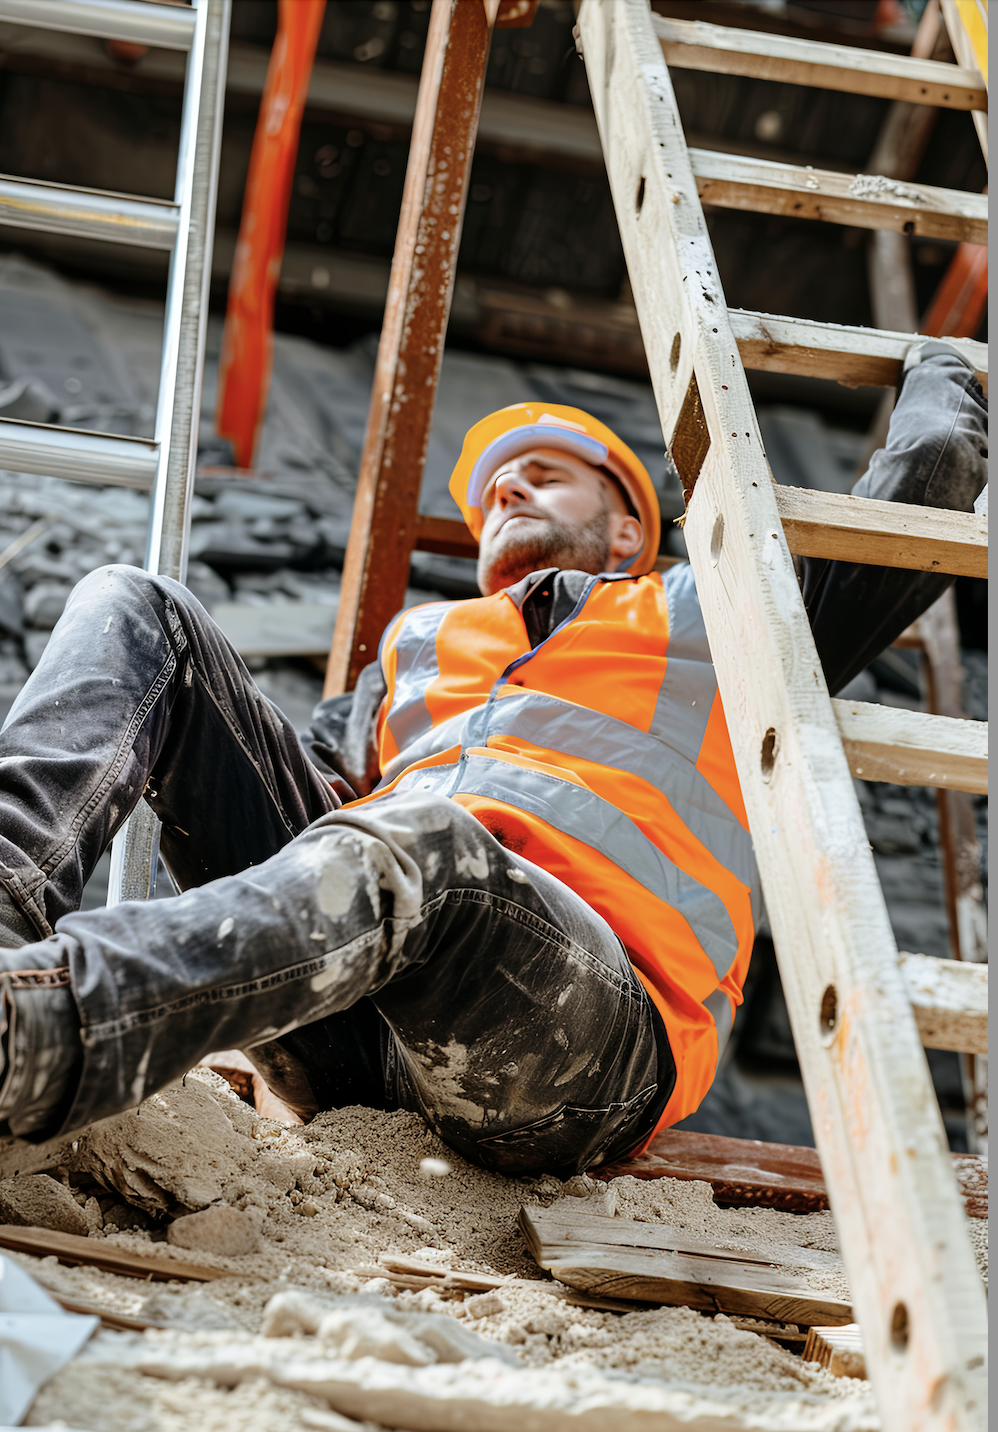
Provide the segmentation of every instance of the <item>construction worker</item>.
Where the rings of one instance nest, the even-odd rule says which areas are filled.
[[[757,883],[752,848],[690,566],[655,573],[660,521],[653,486],[637,457],[603,424],[575,409],[523,403],[485,418],[470,430],[450,487],[480,545],[480,599],[417,606],[394,620],[354,694],[318,706],[308,749],[259,690],[208,614],[182,585],[123,566],[104,567],[80,582],[0,736],[0,981],[3,999],[0,1130],[37,1138],[71,1131],[136,1104],[215,1049],[245,1048],[274,1090],[302,1116],[348,1103],[416,1110],[465,1156],[500,1171],[572,1173],[641,1148],[658,1128],[695,1110],[711,1083],[751,956]],[[946,344],[913,348],[888,440],[858,489],[866,495],[968,510],[986,481],[986,402],[969,366]],[[830,690],[850,679],[947,586],[948,577],[807,560],[803,588]],[[78,913],[83,887],[103,850],[143,793],[162,822],[162,855],[182,895]]]

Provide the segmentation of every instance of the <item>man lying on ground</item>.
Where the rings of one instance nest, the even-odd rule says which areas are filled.
[[[480,543],[480,599],[417,606],[394,621],[356,693],[318,706],[310,755],[189,590],[125,565],[102,568],[80,582],[0,736],[0,983],[3,1015],[0,1131],[39,1138],[73,1130],[134,1105],[217,1048],[245,1048],[275,1091],[302,1116],[347,1104],[418,1110],[443,1138],[475,1162],[517,1174],[545,1169],[565,1176],[632,1151],[697,1107],[710,1086],[751,957],[757,884],[753,853],[690,566],[655,573],[660,519],[652,481],[633,453],[604,425],[576,409],[524,404],[494,414],[471,429],[450,487]],[[856,491],[868,496],[969,511],[986,479],[986,402],[968,365],[944,344],[913,348],[887,444]],[[829,689],[841,688],[947,588],[946,576],[805,559],[802,586]],[[79,913],[82,890],[102,852],[143,793],[162,822],[162,856],[182,895]],[[372,743],[364,722],[378,712]]]

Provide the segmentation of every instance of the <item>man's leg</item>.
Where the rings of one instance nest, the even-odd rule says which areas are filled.
[[[856,496],[969,512],[987,480],[987,402],[969,366],[951,350],[930,356],[906,372],[890,425],[886,447],[875,454],[867,472],[853,490]],[[806,557],[802,561],[802,591],[828,687],[832,695],[854,677],[945,591],[954,580],[953,576]]]
[[[243,664],[193,596],[179,584],[127,567],[108,567],[91,574],[76,588],[37,668],[12,708],[0,737],[0,944],[9,951],[50,933],[57,920],[77,908],[84,885],[97,860],[144,791],[163,822],[163,857],[181,888],[261,863],[336,803],[328,786],[307,760],[290,725],[256,688]],[[74,1019],[67,973],[48,963],[45,973],[8,974],[6,997],[0,992],[0,1031],[17,1017],[19,1062],[0,1072],[0,1088],[9,1103],[31,1063],[43,1102],[68,1079],[79,1056],[78,1037],[62,1042],[58,1032]],[[9,953],[0,966],[13,973],[24,963]],[[22,1090],[22,1127],[32,1127]]]
[[[559,881],[506,850],[459,804],[434,795],[411,792],[332,812],[263,864],[154,905],[139,902],[64,917],[55,936],[20,952],[25,961],[70,968],[83,1053],[66,1131],[130,1106],[180,1074],[211,1048],[246,1047],[347,1009],[367,995],[391,1028],[395,1086],[400,1104],[419,1110],[447,1141],[477,1161],[510,1171],[582,1168],[638,1144],[669,1096],[675,1075],[667,1043],[658,1041],[648,999],[610,928]]]

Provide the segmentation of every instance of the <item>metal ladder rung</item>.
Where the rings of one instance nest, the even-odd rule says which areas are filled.
[[[39,183],[0,175],[0,223],[16,227],[170,251],[176,242],[179,208],[172,202],[64,185]]]
[[[987,795],[988,755],[988,723],[836,698],[832,705],[851,772],[855,776],[867,780],[945,788]]]
[[[851,175],[749,157],[691,148],[688,153],[703,205],[820,220],[862,228],[898,231],[914,235],[987,244],[987,195],[891,180],[875,175]]]
[[[899,951],[898,962],[911,1003],[921,1042],[925,1047],[988,1055],[988,965],[940,958]]]
[[[734,29],[704,22],[653,16],[653,27],[665,59],[673,67],[722,73],[965,110],[987,110],[987,91],[980,72],[952,64],[756,31]]]
[[[156,440],[108,434],[53,425],[0,419],[0,468],[102,485],[118,486],[151,491],[156,473],[159,445]]]
[[[797,555],[837,559],[891,567],[986,578],[988,574],[988,525],[986,516],[780,485],[773,485],[778,509],[790,551]]]
[[[196,13],[192,6],[152,3],[147,0],[0,0],[0,21],[132,42],[156,47],[189,51],[193,41]]]
[[[916,335],[875,329],[832,324],[730,308],[729,316],[742,361],[747,368],[821,377],[849,385],[894,386],[899,381],[904,357]],[[988,345],[964,338],[946,339],[967,357],[986,393],[988,375]]]

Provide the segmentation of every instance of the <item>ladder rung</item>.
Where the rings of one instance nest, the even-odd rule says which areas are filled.
[[[903,359],[916,336],[911,334],[837,325],[730,308],[729,317],[744,365],[751,369],[783,372],[832,379],[848,386],[894,386],[899,381]],[[977,378],[987,392],[988,345],[964,338],[946,339],[974,364]]]
[[[652,22],[667,63],[678,68],[716,72],[966,110],[987,110],[987,92],[981,73],[952,64],[850,47],[655,15]]]
[[[899,964],[912,1006],[921,1041],[924,1047],[988,1055],[988,965],[900,952]]]
[[[988,723],[868,703],[837,699],[832,704],[852,775],[867,780],[946,788],[987,795]]]
[[[147,0],[0,0],[0,21],[25,24],[31,27],[76,33],[170,49],[187,50],[191,48],[197,13],[192,6],[152,3]]]
[[[899,181],[873,175],[852,175],[701,149],[688,150],[702,203],[717,207],[820,220],[869,229],[893,230],[922,236],[983,244],[987,242],[987,196]]]
[[[50,425],[0,419],[0,468],[97,484],[151,490],[157,467],[158,445],[154,440],[113,435]]]
[[[987,518],[976,514],[878,500],[775,484],[777,506],[790,551],[795,554],[964,576],[988,577]]]
[[[178,222],[178,207],[171,202],[61,185],[39,183],[0,175],[0,224],[16,227],[127,244],[148,248],[170,250],[174,246]]]

